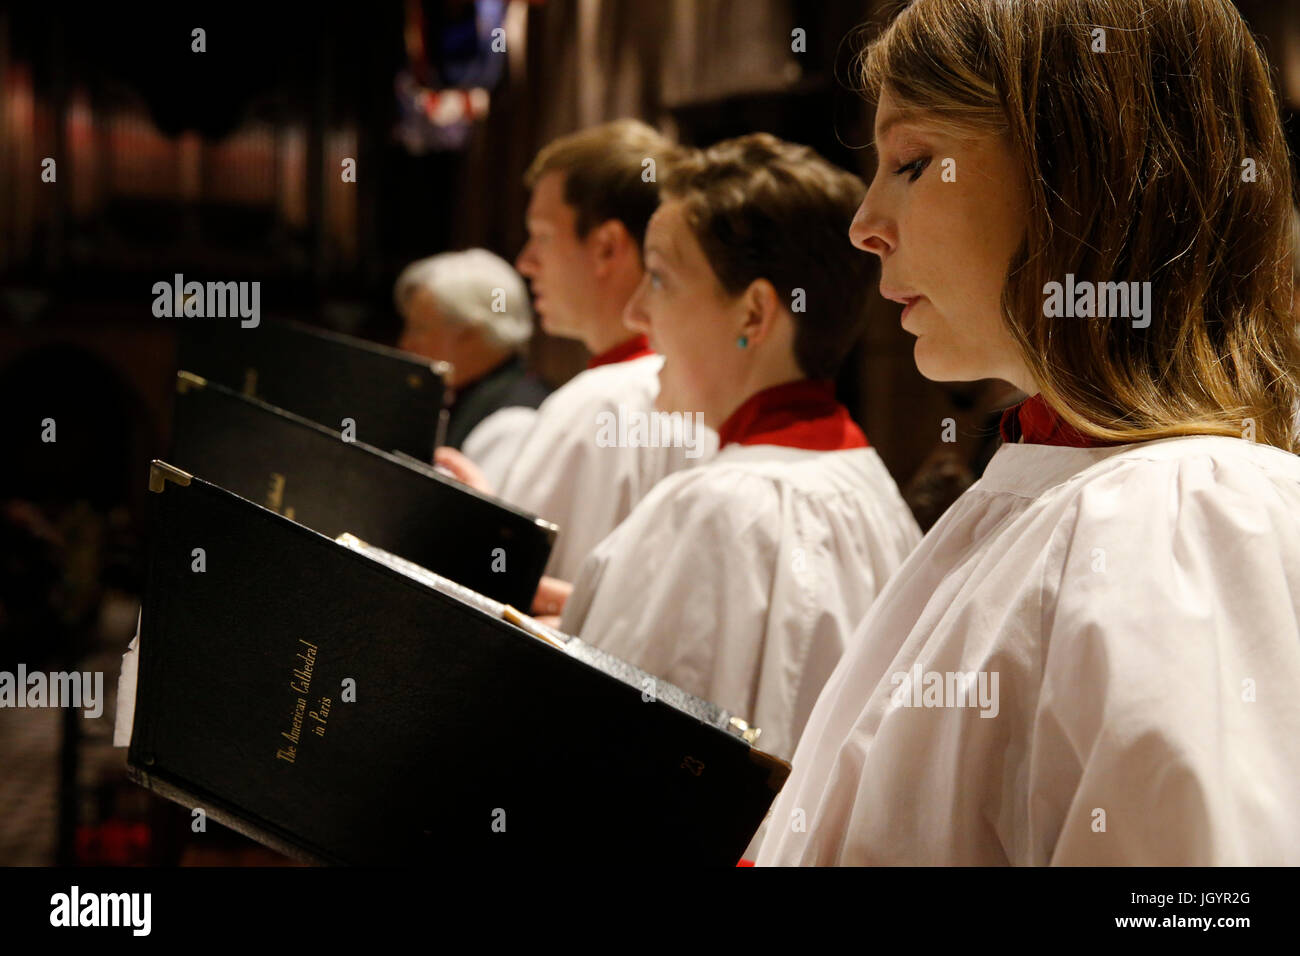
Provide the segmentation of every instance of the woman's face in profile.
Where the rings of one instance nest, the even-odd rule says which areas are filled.
[[[735,300],[726,294],[687,222],[681,201],[665,200],[649,221],[646,237],[644,278],[624,310],[625,325],[648,336],[653,349],[665,358],[659,374],[660,391],[656,406],[663,411],[702,412],[713,425],[734,405],[734,389],[744,355],[735,342],[742,319]]]
[[[1003,136],[960,134],[937,123],[925,112],[901,113],[887,88],[882,93],[874,126],[880,165],[849,231],[854,245],[881,257],[881,295],[905,303],[903,328],[917,337],[913,355],[919,372],[934,381],[966,381],[999,377],[1032,394],[1038,390],[1001,318],[1001,297],[1009,264],[1025,232],[1029,197],[1022,173],[1009,143]]]

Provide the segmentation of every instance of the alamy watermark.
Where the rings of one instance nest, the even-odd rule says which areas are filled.
[[[598,447],[665,447],[684,448],[686,458],[699,458],[703,453],[700,444],[705,426],[703,412],[690,413],[653,411],[631,408],[620,402],[617,413],[602,410],[596,417],[596,443]]]
[[[894,672],[890,679],[895,688],[891,695],[891,704],[895,707],[943,708],[979,707],[981,718],[995,718],[999,712],[999,673],[986,671],[922,672],[919,659],[909,671]]]
[[[24,664],[18,664],[16,672],[0,671],[0,708],[12,707],[21,708],[69,707],[84,710],[83,718],[99,718],[103,712],[103,672],[56,672],[48,674],[40,671],[29,672]]]
[[[116,927],[131,928],[133,936],[148,936],[151,931],[151,892],[98,893],[81,891],[79,885],[72,885],[68,893],[56,893],[51,896],[50,926],[62,928],[89,927]]]
[[[152,291],[155,297],[152,308],[154,316],[160,318],[175,318],[188,317],[211,318],[239,317],[242,328],[254,328],[260,324],[260,281],[243,281],[211,282],[185,281],[182,273],[176,273],[171,283],[160,281],[153,284]]]
[[[1151,282],[1106,282],[1096,283],[1085,280],[1076,282],[1074,274],[1066,274],[1066,283],[1051,281],[1043,286],[1044,301],[1043,314],[1049,318],[1067,317],[1094,318],[1133,318],[1132,328],[1146,328],[1150,326],[1152,301]]]

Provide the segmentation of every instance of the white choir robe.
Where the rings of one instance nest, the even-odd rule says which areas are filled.
[[[920,530],[877,453],[871,448],[813,451],[770,444],[729,444],[710,464],[663,479],[586,561],[563,612],[560,628],[760,727],[759,749],[788,760],[820,688],[842,653],[846,641],[882,585],[920,540]]]
[[[502,485],[517,454],[537,418],[537,409],[524,406],[507,406],[484,417],[471,431],[461,445],[461,452],[478,466],[491,487],[495,489]]]
[[[607,423],[652,414],[659,387],[657,374],[663,360],[655,354],[585,370],[544,400],[505,477],[496,492],[499,497],[558,525],[560,530],[545,573],[571,582],[591,549],[611,532],[663,476],[709,460],[717,451],[717,432],[704,426],[683,438],[697,441],[697,447],[652,447],[642,441],[635,447],[607,446],[603,439],[617,433]],[[477,427],[465,441],[471,447],[476,440]]]
[[[820,696],[794,756],[792,774],[774,805],[758,865],[827,864],[1300,864],[1300,459],[1278,449],[1225,437],[1190,437],[1095,449],[1028,444],[1003,445],[979,481],[948,510],[882,592]],[[936,688],[930,674],[973,673],[999,676],[994,706],[918,706],[912,687]],[[954,693],[931,695],[932,703],[969,704]]]

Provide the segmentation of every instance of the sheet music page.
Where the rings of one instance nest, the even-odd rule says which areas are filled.
[[[472,606],[495,618],[506,620],[557,646],[572,656],[640,690],[650,700],[658,700],[690,714],[703,722],[740,736],[742,730],[732,721],[733,715],[717,705],[694,696],[667,682],[660,680],[642,669],[589,645],[574,637],[546,626],[512,608],[507,614],[507,606],[398,556],[368,544],[348,532],[335,539],[340,543],[416,580]]]
[[[507,605],[503,604],[401,557],[368,544],[348,532],[337,537],[336,541],[418,581],[474,607],[495,618],[508,620],[525,630],[561,646],[571,639],[570,635],[544,625],[515,608],[512,615],[506,612]]]

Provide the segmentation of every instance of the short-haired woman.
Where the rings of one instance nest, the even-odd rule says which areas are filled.
[[[843,239],[865,184],[808,149],[755,133],[695,153],[673,167],[646,235],[646,274],[624,315],[663,357],[658,407],[666,413],[698,414],[719,433],[720,451],[712,462],[663,478],[585,562],[562,617],[562,628],[758,725],[760,748],[788,759],[819,690],[876,593],[921,537],[887,469],[835,396],[832,381],[864,325],[868,262]]]

